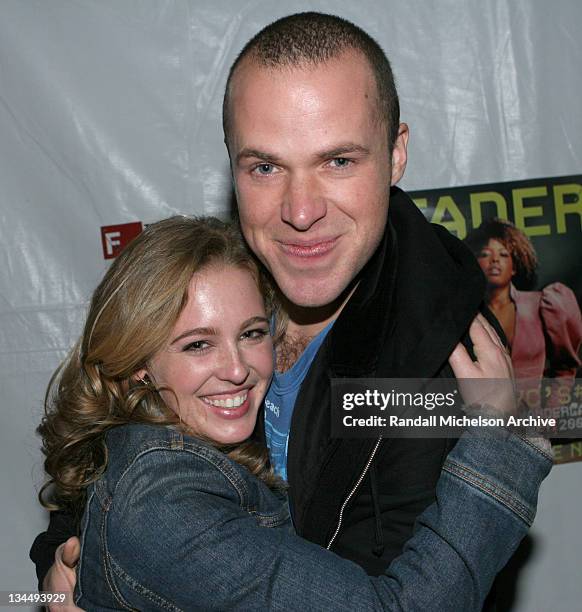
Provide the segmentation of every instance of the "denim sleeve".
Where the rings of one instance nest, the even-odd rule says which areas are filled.
[[[117,486],[104,534],[107,544],[107,556],[115,582],[114,589],[132,607],[140,609],[267,610],[347,610],[464,611],[479,610],[497,572],[505,564],[533,521],[539,486],[551,467],[551,458],[527,442],[509,434],[481,436],[466,433],[450,454],[437,487],[436,500],[419,518],[415,533],[403,552],[380,578],[369,577],[359,566],[296,536],[288,530],[260,527],[251,512],[241,509],[238,491],[217,468],[186,452],[156,451],[135,462]]]
[[[379,586],[383,599],[394,597],[394,610],[428,610],[451,611],[480,610],[496,575],[504,566],[531,525],[535,516],[539,488],[552,466],[551,451],[545,440],[538,444],[535,440],[523,439],[502,429],[481,430],[477,432],[470,430],[463,435],[446,460],[436,489],[436,501],[417,520],[414,535],[405,546],[402,553],[387,569],[388,580]]]

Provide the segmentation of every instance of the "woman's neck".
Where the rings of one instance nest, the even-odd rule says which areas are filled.
[[[510,293],[510,289],[511,285],[507,285],[502,287],[489,287],[487,291],[487,295],[486,299],[487,303],[492,310],[494,310],[505,307],[512,302]]]

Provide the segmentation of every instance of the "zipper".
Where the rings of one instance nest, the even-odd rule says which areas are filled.
[[[359,487],[368,471],[382,440],[381,436],[377,441],[363,470],[354,486],[344,501],[340,509],[337,527],[332,537],[326,547],[329,550],[337,537],[341,528],[344,512],[349,502]]]

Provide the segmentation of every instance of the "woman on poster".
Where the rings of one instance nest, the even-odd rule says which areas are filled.
[[[485,222],[466,237],[465,241],[474,253],[487,280],[486,303],[499,321],[505,333],[518,385],[526,392],[526,402],[531,406],[558,406],[569,396],[578,368],[581,364],[579,353],[582,337],[582,319],[575,295],[566,285],[556,282],[549,284],[540,291],[532,291],[536,281],[537,257],[532,243],[526,235],[508,220],[495,218]],[[546,390],[546,401],[539,397],[539,384],[544,375],[554,379],[552,386]]]

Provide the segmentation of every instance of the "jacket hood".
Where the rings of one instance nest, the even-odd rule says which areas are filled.
[[[387,230],[375,254],[359,275],[359,284],[331,330],[330,345],[330,363],[333,373],[338,376],[372,376],[379,368],[384,377],[403,378],[409,377],[424,378],[432,377],[441,369],[453,349],[467,330],[483,299],[485,288],[485,278],[474,256],[464,244],[442,227],[428,223],[411,199],[401,189],[393,188],[390,199]]]

